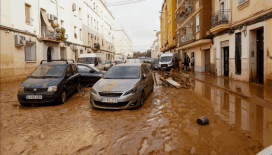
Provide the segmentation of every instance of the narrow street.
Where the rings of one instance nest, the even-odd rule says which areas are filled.
[[[206,154],[213,155],[218,154],[222,155],[227,154],[256,154],[264,148],[272,144],[272,130],[268,124],[272,117],[272,107],[267,105],[253,103],[247,99],[229,93],[198,81],[186,78],[187,82],[191,85],[190,89],[178,89],[157,85],[154,92],[150,94],[143,107],[135,110],[126,110],[116,111],[91,109],[89,98],[91,88],[86,89],[86,93],[82,94],[76,93],[69,97],[66,103],[61,105],[49,105],[41,106],[23,107],[18,103],[16,95],[20,82],[7,85],[2,85],[1,92],[1,154],[10,155],[18,154],[25,155],[31,154],[42,155],[47,155],[108,154],[112,155],[119,154],[190,154]],[[203,126],[197,124],[196,119],[205,115],[209,117],[210,124]],[[161,83],[159,80],[160,76],[157,71],[157,83]],[[228,95],[230,100],[225,98]]]

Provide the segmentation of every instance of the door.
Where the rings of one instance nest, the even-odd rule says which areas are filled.
[[[257,79],[258,83],[259,83],[263,84],[264,82],[264,34],[263,29],[259,29],[261,30],[257,30]]]
[[[61,47],[60,50],[60,59],[62,60],[66,60],[67,58],[66,57],[65,48]]]
[[[51,50],[48,46],[47,53],[47,61],[50,62],[52,61],[51,52]]]
[[[65,79],[65,83],[67,95],[71,94],[73,90],[73,87],[74,83],[72,73],[73,75],[72,70],[72,68],[70,64],[69,66],[67,66],[66,70]]]
[[[78,58],[78,50],[76,50],[75,53],[75,62],[77,62]]]
[[[229,47],[223,47],[223,51],[224,59],[223,57],[224,69],[224,76],[229,76]]]
[[[205,72],[209,72],[210,70],[210,50],[205,50]]]
[[[80,82],[82,85],[86,85],[93,84],[99,80],[99,74],[94,71],[93,69],[88,66],[82,65],[78,65],[78,71],[81,77],[80,78]],[[90,71],[92,71],[95,73],[90,73]]]

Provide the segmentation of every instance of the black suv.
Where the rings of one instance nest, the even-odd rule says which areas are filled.
[[[80,85],[80,76],[79,76],[76,64],[70,63],[66,60],[53,60],[50,62],[43,60],[40,65],[36,67],[36,68],[31,74],[19,87],[17,95],[19,101],[21,105],[29,105],[35,103],[45,103],[52,102],[65,103],[68,95],[69,95],[76,91]]]

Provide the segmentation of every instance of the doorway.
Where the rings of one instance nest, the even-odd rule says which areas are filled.
[[[75,62],[77,62],[78,56],[78,50],[75,50]]]
[[[263,29],[259,29],[261,30],[257,30],[257,82],[261,84],[265,83],[264,82],[264,33]]]
[[[210,72],[210,50],[208,49],[209,50],[205,50],[205,72]]]
[[[63,47],[61,47],[60,50],[60,59],[62,60],[66,60],[67,59],[66,56],[65,48]]]
[[[52,53],[50,47],[48,47],[47,52],[47,61],[50,62],[52,61]]]
[[[224,61],[223,60],[224,70],[224,76],[229,76],[229,47],[223,47],[223,53],[224,57],[223,59]]]

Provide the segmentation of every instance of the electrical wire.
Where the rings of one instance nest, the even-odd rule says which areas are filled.
[[[107,7],[114,6],[126,5],[129,4],[141,2],[146,0],[128,0],[126,1],[120,1],[116,2],[106,3],[105,4]]]

